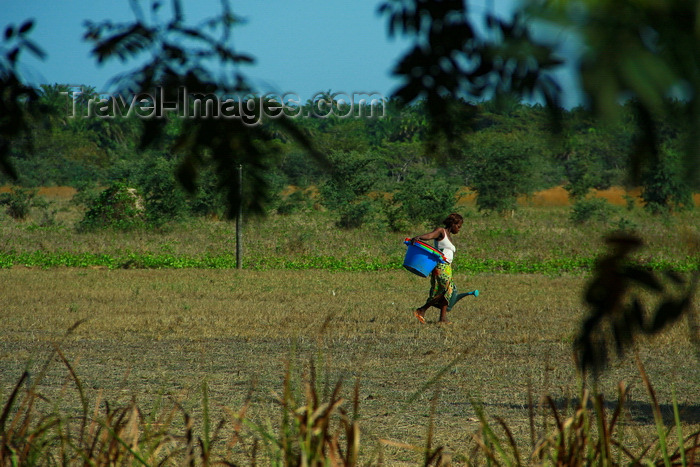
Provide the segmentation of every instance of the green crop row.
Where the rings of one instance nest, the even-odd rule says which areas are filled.
[[[128,253],[121,255],[63,252],[39,252],[26,253],[0,253],[0,268],[19,266],[50,268],[55,267],[74,267],[78,268],[91,267],[149,269],[179,269],[188,268],[211,269],[236,269],[236,257],[230,254],[191,256],[156,253]],[[300,270],[322,269],[326,270],[363,271],[394,270],[402,268],[402,261],[398,259],[385,260],[359,257],[340,257],[309,255],[300,255],[292,257],[277,256],[246,258],[242,261],[242,268],[252,270],[277,269]],[[455,273],[541,273],[545,274],[590,271],[595,265],[596,257],[578,257],[528,261],[516,260],[464,259],[455,264]],[[700,269],[700,261],[696,258],[688,257],[682,260],[648,260],[640,261],[641,265],[651,270],[674,270],[680,272],[694,271]]]

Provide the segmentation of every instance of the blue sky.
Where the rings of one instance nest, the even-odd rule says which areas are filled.
[[[293,92],[304,100],[312,98],[315,93],[329,90],[346,93],[373,92],[389,96],[399,83],[391,76],[391,69],[408,43],[387,37],[385,19],[376,13],[380,0],[269,0],[237,1],[230,1],[234,13],[246,19],[247,23],[235,28],[233,34],[234,48],[255,58],[256,64],[243,69],[260,92]],[[136,67],[136,62],[124,64],[116,61],[99,67],[90,55],[90,45],[82,40],[85,20],[118,22],[132,20],[134,15],[127,0],[50,0],[22,0],[3,5],[2,26],[12,23],[18,24],[29,18],[36,19],[35,27],[30,37],[48,54],[44,61],[22,59],[25,79],[35,84],[87,84],[107,93],[110,78]],[[187,24],[196,25],[202,20],[220,12],[220,0],[182,0]],[[512,10],[514,0],[477,0],[469,3],[473,13],[478,14],[492,8],[498,13],[506,14]]]

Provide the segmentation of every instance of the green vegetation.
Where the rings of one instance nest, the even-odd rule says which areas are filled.
[[[42,204],[37,204],[38,200],[34,200],[38,190],[36,189],[29,189],[17,187],[12,187],[9,192],[0,194],[0,206],[6,206],[6,213],[12,218],[16,220],[23,221],[27,218],[32,207]]]
[[[120,183],[116,183],[103,191],[92,204],[77,227],[81,230],[112,228],[122,230],[129,230],[135,228],[142,227],[144,223],[144,213],[143,200],[136,190]]]
[[[693,208],[692,191],[684,179],[680,155],[675,150],[665,150],[659,157],[657,164],[646,168],[643,175],[645,189],[642,194],[642,198],[646,207],[657,214],[672,209],[680,210]]]
[[[504,109],[490,102],[454,104],[475,115],[456,138],[466,143],[429,157],[424,151],[428,141],[427,111],[424,102],[401,108],[390,100],[383,105],[384,116],[360,118],[299,118],[294,122],[298,131],[308,134],[315,144],[316,156],[311,156],[284,128],[250,142],[270,153],[266,162],[244,164],[244,210],[287,213],[307,208],[307,201],[294,192],[291,196],[279,197],[283,188],[291,185],[303,190],[316,186],[320,188],[320,203],[337,214],[337,224],[343,228],[355,228],[379,218],[389,230],[398,230],[415,221],[436,221],[452,209],[455,192],[464,185],[474,190],[479,210],[510,214],[518,208],[516,198],[557,186],[566,186],[574,199],[584,199],[590,190],[624,185],[629,181],[625,169],[634,127],[595,122],[583,108],[561,112],[562,133],[553,136],[545,107],[515,103]],[[144,221],[156,226],[178,219],[225,215],[232,199],[238,195],[222,185],[234,173],[222,174],[208,164],[221,164],[233,171],[232,161],[214,161],[207,153],[202,154],[196,183],[181,185],[183,171],[192,163],[167,148],[175,141],[167,136],[185,132],[183,119],[164,120],[164,141],[145,151],[136,145],[147,122],[136,117],[107,119],[67,118],[59,100],[66,87],[58,85],[39,89],[37,104],[49,112],[48,124],[43,118],[26,121],[35,140],[31,151],[18,139],[8,160],[18,170],[16,185],[26,188],[61,185],[83,189],[119,183],[138,190],[144,201]],[[658,164],[643,169],[641,201],[654,213],[693,208],[692,192],[700,191],[700,186],[685,182],[678,148],[688,136],[683,127],[664,133],[664,153]],[[621,105],[618,110],[633,120],[634,105]],[[313,101],[303,107],[303,113],[313,112]],[[11,183],[10,177],[0,174],[0,182]],[[385,197],[371,199],[371,193],[382,193]]]
[[[339,213],[339,219],[336,223],[340,228],[355,228],[364,224],[371,211],[371,202],[366,196],[375,185],[377,170],[372,155],[351,153],[333,153],[329,159],[334,168],[320,187],[321,202],[330,209]]]
[[[655,216],[638,207],[630,210],[594,198],[588,202],[604,203],[609,214],[601,218],[587,214],[586,222],[572,221],[569,207],[549,207],[521,206],[515,217],[483,216],[471,202],[464,201],[455,208],[465,216],[465,227],[457,239],[460,254],[454,269],[466,273],[490,272],[557,274],[571,272],[590,272],[604,245],[603,235],[631,224],[646,240],[646,246],[635,252],[632,260],[653,271],[668,268],[679,271],[691,271],[699,268],[695,239],[698,234],[698,213],[693,211]],[[225,269],[235,267],[235,224],[213,218],[196,218],[152,226],[130,224],[130,229],[117,228],[93,230],[82,227],[95,210],[78,206],[69,198],[37,195],[36,199],[50,207],[32,207],[25,222],[17,222],[7,215],[0,215],[0,234],[5,241],[0,250],[0,267],[23,265],[36,267],[179,268],[204,268]],[[368,197],[365,201],[373,207],[373,216],[361,227],[352,229],[330,228],[338,219],[336,212],[308,206],[296,213],[250,217],[245,220],[243,231],[243,266],[248,269],[400,270],[405,250],[403,239],[434,226],[431,222],[408,224],[397,232],[390,233],[381,215],[385,201]],[[127,198],[132,209],[135,198],[128,193]],[[54,213],[49,222],[46,218],[47,209]]]
[[[573,204],[570,218],[572,222],[580,224],[593,220],[604,222],[608,222],[609,221],[613,211],[613,207],[604,199],[598,198],[589,198],[585,199],[579,199]]]
[[[476,201],[479,210],[494,211],[504,214],[513,212],[517,207],[517,196],[531,194],[535,188],[542,188],[545,181],[540,178],[538,187],[534,181],[537,170],[533,169],[537,166],[548,165],[542,159],[538,165],[535,160],[535,154],[542,155],[543,151],[535,152],[531,134],[528,139],[524,136],[527,132],[514,131],[516,132],[491,134],[481,138],[481,134],[473,138],[466,161],[471,173],[470,185],[478,194]]]

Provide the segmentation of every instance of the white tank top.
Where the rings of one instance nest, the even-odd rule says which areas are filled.
[[[443,253],[446,258],[448,263],[452,262],[456,251],[456,247],[452,243],[447,235],[446,231],[442,240],[435,240],[435,247]]]

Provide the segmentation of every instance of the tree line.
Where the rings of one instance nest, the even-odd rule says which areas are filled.
[[[506,213],[516,208],[516,197],[562,184],[574,201],[585,200],[591,189],[604,189],[630,182],[630,151],[636,135],[634,102],[618,106],[624,118],[606,124],[581,107],[561,111],[558,122],[552,122],[551,111],[540,105],[524,103],[514,95],[476,102],[456,100],[452,103],[453,134],[448,144],[435,145],[425,100],[406,106],[394,98],[384,101],[371,113],[353,115],[348,104],[329,91],[300,105],[296,126],[312,143],[322,158],[314,157],[262,109],[258,109],[261,131],[252,142],[274,155],[264,160],[263,174],[252,180],[250,172],[262,167],[244,167],[249,183],[264,184],[265,190],[249,190],[245,197],[247,210],[277,210],[283,214],[309,207],[308,188],[319,187],[320,202],[338,215],[338,224],[346,228],[360,225],[379,208],[390,228],[399,230],[407,219],[432,222],[453,208],[457,193],[464,186],[477,192],[476,204],[481,211]],[[67,185],[83,191],[120,183],[136,187],[145,198],[150,216],[161,221],[188,215],[221,215],[226,203],[221,198],[219,174],[214,170],[200,171],[196,191],[190,195],[179,187],[177,176],[183,160],[171,150],[176,135],[182,134],[183,119],[173,115],[162,116],[165,138],[145,150],[140,145],[147,119],[134,115],[90,116],[89,101],[100,99],[94,89],[84,85],[75,95],[69,85],[44,85],[36,90],[39,99],[27,103],[29,116],[41,112],[41,118],[29,118],[30,130],[11,146],[10,160],[18,175],[17,181],[0,174],[2,183],[29,187]],[[680,158],[688,131],[681,118],[660,120],[661,134],[659,164],[641,168],[642,199],[647,207],[655,212],[692,208],[692,193],[700,189],[685,182]],[[290,186],[297,188],[291,196],[281,196],[284,188]],[[683,102],[677,101],[678,115],[682,115]]]

